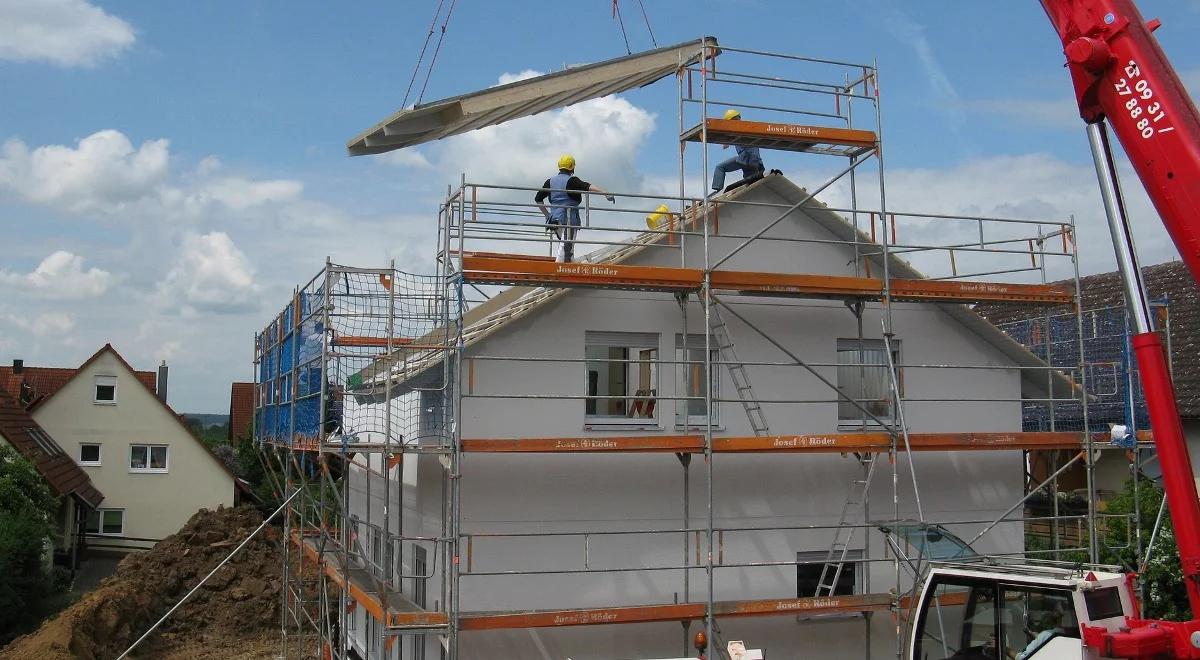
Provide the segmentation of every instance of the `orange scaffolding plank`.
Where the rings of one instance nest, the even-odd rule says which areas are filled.
[[[366,570],[352,570],[349,575],[344,574],[335,562],[324,556],[333,553],[334,549],[327,549],[322,553],[314,546],[311,538],[304,538],[294,530],[290,541],[302,550],[308,559],[321,565],[322,570],[337,586],[346,590],[347,594],[376,620],[384,622],[387,627],[415,628],[445,626],[449,623],[448,613],[426,611],[418,607],[398,592],[381,594],[373,590],[372,579]]]
[[[599,608],[524,611],[518,612],[470,612],[459,615],[459,627],[461,631],[657,622],[695,620],[703,619],[706,606],[702,603],[683,603]],[[846,596],[728,601],[714,603],[714,615],[720,617],[742,617],[807,614],[813,615],[873,611],[885,611],[891,609],[892,597],[887,594]]]
[[[857,595],[738,601],[727,601],[714,603],[714,615],[720,617],[764,616],[779,615],[812,614],[811,615],[891,610],[893,598],[888,594],[865,594]]]
[[[388,337],[356,336],[343,335],[332,338],[332,344],[336,346],[375,347],[381,347],[385,348],[389,346],[389,341]],[[394,347],[413,343],[413,338],[403,337],[392,337],[390,345]]]
[[[699,452],[703,450],[704,442],[703,437],[698,435],[678,435],[672,436],[574,437],[507,439],[462,439],[462,451],[482,453],[541,453],[576,452],[589,453],[612,452]]]
[[[1026,284],[932,280],[892,279],[891,294],[894,299],[901,301],[936,302],[1009,302],[1056,305],[1074,303],[1074,294],[1068,287],[1046,284]]]
[[[559,286],[584,286],[665,291],[694,291],[699,289],[703,278],[701,269],[610,264],[564,263],[521,257],[472,256],[468,254],[462,257],[463,276],[466,281],[496,284]]]
[[[668,436],[563,437],[549,438],[496,439],[480,438],[462,440],[462,451],[476,453],[588,453],[651,452],[698,453],[703,451],[703,437],[698,435],[672,435]],[[891,451],[890,434],[879,432],[856,433],[713,437],[713,451],[720,453],[793,452],[803,453],[882,452]],[[908,438],[913,451],[955,451],[1025,449],[1031,450],[1076,449],[1082,446],[1083,438],[1079,432],[964,432],[960,433],[911,433]]]
[[[883,285],[881,280],[863,277],[733,271],[713,271],[711,277],[712,286],[716,289],[724,289],[756,294],[790,295],[810,297],[856,297],[877,298],[882,295]]]
[[[502,256],[476,256],[469,253],[463,257],[464,278],[468,281],[496,284],[555,286],[579,286],[662,291],[698,291],[703,281],[701,269],[614,264],[560,263],[518,255]],[[883,281],[877,278],[812,274],[798,274],[734,271],[715,271],[711,273],[712,288],[755,295],[821,298],[856,298],[877,299],[883,296]],[[1010,302],[1054,305],[1071,303],[1075,298],[1069,289],[1055,285],[892,279],[891,296],[898,301],[971,303],[982,302]]]
[[[708,118],[702,126],[698,125],[685,132],[681,137],[687,141],[701,141],[703,128],[707,128],[706,140],[710,143],[846,156],[860,155],[875,149],[878,138],[873,131],[820,126]]]
[[[693,620],[703,618],[705,607],[704,603],[687,603],[681,604],[649,605],[602,608],[524,611],[520,612],[469,612],[459,615],[459,629],[463,631],[611,624]]]

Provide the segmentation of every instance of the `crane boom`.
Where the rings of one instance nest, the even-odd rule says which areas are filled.
[[[1152,33],[1161,23],[1144,21],[1133,0],[1040,0],[1062,41],[1081,116],[1086,122],[1126,296],[1136,332],[1133,343],[1163,474],[1164,487],[1178,543],[1182,572],[1194,619],[1184,623],[1130,621],[1130,627],[1116,633],[1084,626],[1083,635],[1087,646],[1103,648],[1107,657],[1154,657],[1160,649],[1170,648],[1174,657],[1200,657],[1200,514],[1200,505],[1165,354],[1159,336],[1153,329],[1143,281],[1105,127],[1106,120],[1121,143],[1194,280],[1200,281],[1200,185],[1200,115]]]

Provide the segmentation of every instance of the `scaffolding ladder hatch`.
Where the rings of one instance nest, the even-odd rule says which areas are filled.
[[[699,620],[705,617],[705,606],[702,602],[598,608],[509,612],[469,612],[459,615],[459,630],[466,631],[636,623]],[[889,593],[815,598],[796,598],[714,602],[713,614],[718,617],[743,617],[805,614],[814,615],[873,611],[885,611],[891,609],[893,600]]]
[[[446,626],[450,621],[447,613],[425,611],[399,592],[389,591],[382,594],[375,589],[375,582],[366,569],[343,572],[337,564],[336,556],[340,551],[335,543],[327,543],[328,547],[320,552],[316,546],[317,540],[307,536],[302,539],[299,533],[294,531],[291,538],[292,543],[302,549],[305,557],[319,564],[325,574],[339,587],[346,590],[349,597],[359,605],[375,619],[382,622],[389,628],[425,628]]]
[[[878,142],[875,132],[865,130],[808,125],[708,118],[703,125],[696,125],[681,135],[681,140],[699,142],[705,137],[708,143],[844,156],[859,156],[875,149]],[[707,136],[702,132],[707,128]]]
[[[470,453],[628,453],[646,452],[701,453],[704,446],[703,435],[673,435],[669,436],[613,436],[503,439],[478,438],[462,440],[462,451]],[[855,433],[713,437],[713,451],[720,453],[791,452],[795,453],[888,452],[892,446],[891,435],[883,432]],[[913,451],[957,451],[1017,449],[1028,450],[1077,449],[1083,445],[1083,435],[1077,432],[966,432],[962,433],[910,433],[909,440]]]

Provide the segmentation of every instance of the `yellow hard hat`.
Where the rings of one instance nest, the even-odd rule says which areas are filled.
[[[725,120],[740,119],[741,115],[740,111],[736,109],[731,108],[726,110],[723,117]]]
[[[558,160],[557,164],[559,169],[562,170],[574,171],[576,163],[574,156],[567,154],[563,154]]]
[[[668,224],[671,218],[669,207],[665,204],[660,204],[653,213],[649,214],[646,218],[647,227],[652,230],[657,230]]]

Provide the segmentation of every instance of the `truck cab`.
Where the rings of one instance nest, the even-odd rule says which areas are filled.
[[[909,659],[925,660],[1099,660],[1104,657],[1084,648],[1081,636],[1081,623],[1117,632],[1127,616],[1136,617],[1136,603],[1125,575],[1112,566],[1086,566],[1047,562],[1009,564],[982,561],[963,563],[932,563],[909,620],[916,620],[909,636]]]

